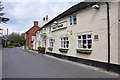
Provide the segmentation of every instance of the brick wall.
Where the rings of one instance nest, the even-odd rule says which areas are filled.
[[[29,48],[27,47],[32,47],[32,42],[31,44],[32,38],[32,36],[35,35],[35,32],[40,29],[38,25],[38,21],[34,21],[34,26],[26,32],[26,47]]]

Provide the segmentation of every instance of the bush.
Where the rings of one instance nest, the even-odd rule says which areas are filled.
[[[20,47],[20,44],[18,43],[10,43],[9,46]]]
[[[41,50],[45,50],[46,48],[45,47],[41,47]]]
[[[37,47],[38,50],[41,50],[41,47]]]
[[[43,47],[38,47],[38,50],[45,50],[47,48]]]
[[[7,47],[2,47],[5,48],[13,48],[13,46],[5,46]]]

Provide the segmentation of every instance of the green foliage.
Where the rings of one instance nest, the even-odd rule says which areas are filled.
[[[20,43],[21,42],[21,38],[19,34],[20,33],[16,33],[15,32],[11,33],[8,37],[9,41],[12,43]]]
[[[38,50],[42,49],[40,48],[42,47],[37,47]]]
[[[38,50],[45,50],[47,48],[43,47],[38,47]]]
[[[20,47],[20,44],[18,43],[10,43],[9,46]]]
[[[23,33],[19,36],[21,36],[21,43],[20,41],[21,46],[25,45],[26,41],[25,37],[25,33]]]
[[[12,44],[17,47],[19,45],[20,46],[21,44],[21,46],[25,45],[26,41],[25,37],[25,33],[20,34],[18,33],[12,32],[14,33],[11,33],[8,37],[8,41],[9,39],[10,43],[14,43]],[[13,44],[16,43],[18,44]]]
[[[13,48],[15,46],[4,46],[6,47],[2,47],[5,48]]]

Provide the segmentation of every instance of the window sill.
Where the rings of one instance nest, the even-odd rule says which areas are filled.
[[[77,53],[82,53],[87,54],[91,54],[92,50],[88,50],[76,49]]]
[[[48,47],[47,49],[50,51],[54,50],[53,49],[53,47]]]
[[[63,53],[67,53],[69,49],[59,48],[59,51]]]
[[[69,27],[74,26],[78,24],[73,24],[68,26],[71,26]]]

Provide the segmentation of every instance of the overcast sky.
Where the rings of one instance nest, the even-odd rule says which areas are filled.
[[[43,17],[45,17],[47,14],[50,21],[52,19],[67,9],[76,4],[84,0],[4,0],[4,1],[2,0],[2,3],[4,6],[5,7],[3,11],[6,13],[5,16],[5,17],[9,17],[10,19],[10,21],[6,23],[8,24],[3,24],[1,25],[3,29],[3,33],[6,34],[7,27],[9,30],[9,35],[12,32],[16,32],[20,33],[25,32],[33,26],[33,21],[39,21],[39,27],[43,26],[42,25],[42,21]]]

